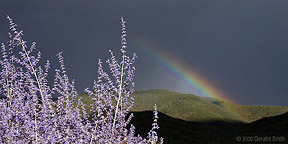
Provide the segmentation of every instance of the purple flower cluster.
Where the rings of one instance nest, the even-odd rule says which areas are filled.
[[[163,138],[159,139],[155,130],[159,128],[157,122],[157,107],[155,106],[153,127],[148,134],[147,139],[135,135],[135,128],[132,124],[128,129],[129,124],[134,115],[127,115],[133,105],[133,99],[131,95],[134,91],[134,85],[133,80],[135,69],[133,65],[137,56],[135,53],[131,59],[126,54],[127,43],[126,40],[126,30],[125,21],[121,18],[122,29],[121,42],[122,45],[121,50],[122,56],[121,63],[117,61],[112,51],[109,51],[112,57],[106,61],[109,66],[111,73],[110,77],[103,69],[101,60],[98,61],[98,79],[94,81],[93,90],[85,89],[89,96],[94,102],[91,106],[91,117],[86,114],[85,104],[81,103],[81,98],[77,99],[78,94],[75,88],[75,82],[70,80],[66,72],[64,65],[64,59],[61,52],[57,54],[61,68],[55,70],[54,86],[50,87],[47,80],[48,72],[50,68],[50,63],[48,60],[43,68],[38,65],[42,55],[39,51],[36,57],[31,54],[36,48],[36,44],[34,41],[29,49],[23,39],[23,32],[16,29],[16,25],[11,18],[7,15],[10,25],[7,44],[2,43],[1,47],[2,57],[0,61],[1,66],[0,79],[0,95],[5,97],[0,100],[0,143],[14,144],[15,143],[84,143],[111,144],[150,143],[154,144],[159,143],[163,143]],[[57,93],[60,95],[57,102],[52,102],[52,95]]]

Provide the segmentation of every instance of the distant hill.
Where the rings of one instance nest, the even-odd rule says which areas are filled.
[[[288,143],[288,106],[274,106],[238,105],[212,98],[199,97],[192,94],[182,94],[168,90],[156,89],[155,90],[137,91],[131,96],[134,97],[134,106],[131,111],[134,113],[134,117],[131,122],[136,128],[136,133],[141,135],[142,137],[146,137],[151,127],[153,120],[153,110],[155,103],[157,104],[159,113],[158,123],[160,127],[157,134],[161,137],[164,137],[165,144],[216,144],[263,143],[271,144],[275,143]],[[85,107],[90,116],[90,105],[94,101],[85,93],[78,95],[78,97],[82,97],[82,102],[87,105]],[[253,141],[244,142],[245,138],[252,138]],[[257,135],[262,141],[255,142],[257,139]],[[235,110],[242,116],[235,115]],[[53,102],[57,100],[57,98],[53,98]],[[238,137],[241,141],[236,141]]]
[[[218,120],[246,122],[252,122],[260,119],[265,117],[269,117],[279,115],[288,112],[288,106],[268,106],[246,105],[238,105],[223,101],[213,98],[201,97],[191,94],[185,94],[174,92],[169,90],[161,89],[153,89],[155,90],[135,91],[132,95],[134,98],[134,107],[130,110],[134,112],[147,111],[154,111],[154,106],[156,103],[158,107],[158,111],[163,113],[171,117],[180,119],[188,121],[201,121]],[[82,102],[87,105],[83,107],[85,107],[89,115],[91,114],[90,110],[90,106],[93,102],[86,92],[81,94],[79,94],[77,98],[82,97]],[[54,96],[53,101],[58,100]]]
[[[247,105],[249,106],[242,105],[238,105],[223,101],[212,98],[201,97],[191,94],[184,94],[162,89],[154,89],[156,90],[136,91],[131,95],[134,97],[134,107],[130,110],[135,112],[144,111],[151,111],[154,109],[154,105],[157,104],[158,107],[158,111],[163,113],[171,117],[180,119],[188,121],[198,121],[219,120],[232,121],[251,122],[266,117],[278,115],[288,112],[288,106],[265,106]],[[82,102],[86,104],[87,113],[90,114],[90,107],[89,105],[93,102],[89,96],[85,92],[77,97],[82,97]],[[241,116],[234,115],[237,111]]]
[[[155,103],[157,104],[159,111],[172,117],[181,119],[189,121],[217,120],[234,120],[239,121],[250,122],[266,117],[278,115],[288,112],[288,106],[268,106],[246,105],[238,105],[223,101],[212,98],[201,97],[191,94],[183,94],[175,92],[168,90],[158,89],[154,89],[156,90],[137,91],[132,95],[135,99],[134,108],[133,106],[132,111],[137,111],[152,110]],[[242,117],[236,117],[238,116],[231,112],[231,108],[238,112]]]

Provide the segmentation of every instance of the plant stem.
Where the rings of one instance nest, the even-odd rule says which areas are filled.
[[[119,84],[120,89],[118,98],[116,108],[114,117],[113,122],[112,131],[114,129],[116,122],[117,115],[119,107],[120,99],[121,99],[122,89],[123,77],[124,73],[123,75],[124,67],[124,60],[125,56],[123,52],[123,56],[121,57],[123,57],[122,62],[121,71],[120,82],[120,86]],[[121,102],[122,104],[122,99]]]
[[[36,79],[36,83],[37,82],[40,93],[42,100],[42,101],[44,100],[42,92],[41,85],[40,85],[38,77],[35,70],[34,69],[29,57],[29,56],[26,50],[24,45],[23,40],[20,40],[21,45],[26,55],[26,57],[27,57],[31,67],[33,73]],[[34,118],[35,124],[36,138],[36,144],[38,143],[37,130],[37,125],[36,116],[36,112],[34,109],[35,120]],[[43,101],[42,104],[44,104]]]

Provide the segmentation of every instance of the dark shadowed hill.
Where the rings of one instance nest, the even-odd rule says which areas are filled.
[[[251,123],[246,123],[227,121],[219,121],[217,120],[213,121],[191,122],[173,118],[166,115],[162,113],[159,113],[159,118],[158,123],[161,128],[157,131],[159,136],[164,138],[166,144],[229,144],[233,144],[242,143],[247,144],[256,143],[260,144],[265,143],[269,144],[288,143],[288,113],[282,114],[282,115],[265,118],[259,120]],[[139,133],[141,136],[146,137],[148,132],[151,127],[153,115],[153,111],[145,111],[143,112],[135,112],[132,121],[133,124],[136,128],[136,133]]]
[[[288,113],[286,113],[281,115],[270,117],[266,117],[248,124],[247,124],[240,129],[239,132],[244,134],[255,133],[259,134],[260,135],[272,135],[272,134],[276,135],[280,135],[285,134],[283,135],[288,135]],[[287,142],[288,144],[288,140],[287,138]]]

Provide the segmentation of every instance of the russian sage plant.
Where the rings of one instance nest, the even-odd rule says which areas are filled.
[[[83,103],[81,101],[81,97],[77,99],[78,94],[75,88],[75,81],[69,79],[64,66],[64,59],[61,52],[57,54],[61,68],[55,70],[54,86],[50,87],[47,80],[48,72],[50,68],[50,63],[48,59],[44,67],[38,66],[41,56],[39,51],[35,57],[32,53],[36,48],[36,44],[34,41],[29,49],[23,38],[23,31],[18,31],[15,24],[11,18],[7,16],[10,26],[10,31],[8,35],[9,40],[1,45],[2,58],[0,61],[1,66],[0,93],[3,99],[0,99],[0,143],[14,144],[15,143],[88,143],[107,144],[150,143],[154,144],[159,143],[163,143],[163,138],[159,139],[155,130],[159,128],[157,122],[158,116],[156,104],[154,114],[154,121],[147,138],[143,138],[135,133],[135,128],[132,124],[128,126],[134,114],[127,115],[133,105],[133,99],[131,95],[134,91],[134,85],[133,80],[135,69],[133,65],[137,56],[135,53],[131,59],[126,54],[127,45],[126,40],[126,30],[125,21],[121,18],[122,33],[121,36],[121,49],[122,57],[120,62],[117,61],[112,51],[109,51],[112,57],[105,62],[109,65],[111,74],[106,73],[103,69],[101,59],[98,60],[98,76],[91,91],[88,87],[84,90],[94,102],[91,106],[91,118],[87,113]],[[56,102],[52,101],[53,94],[60,94]]]

